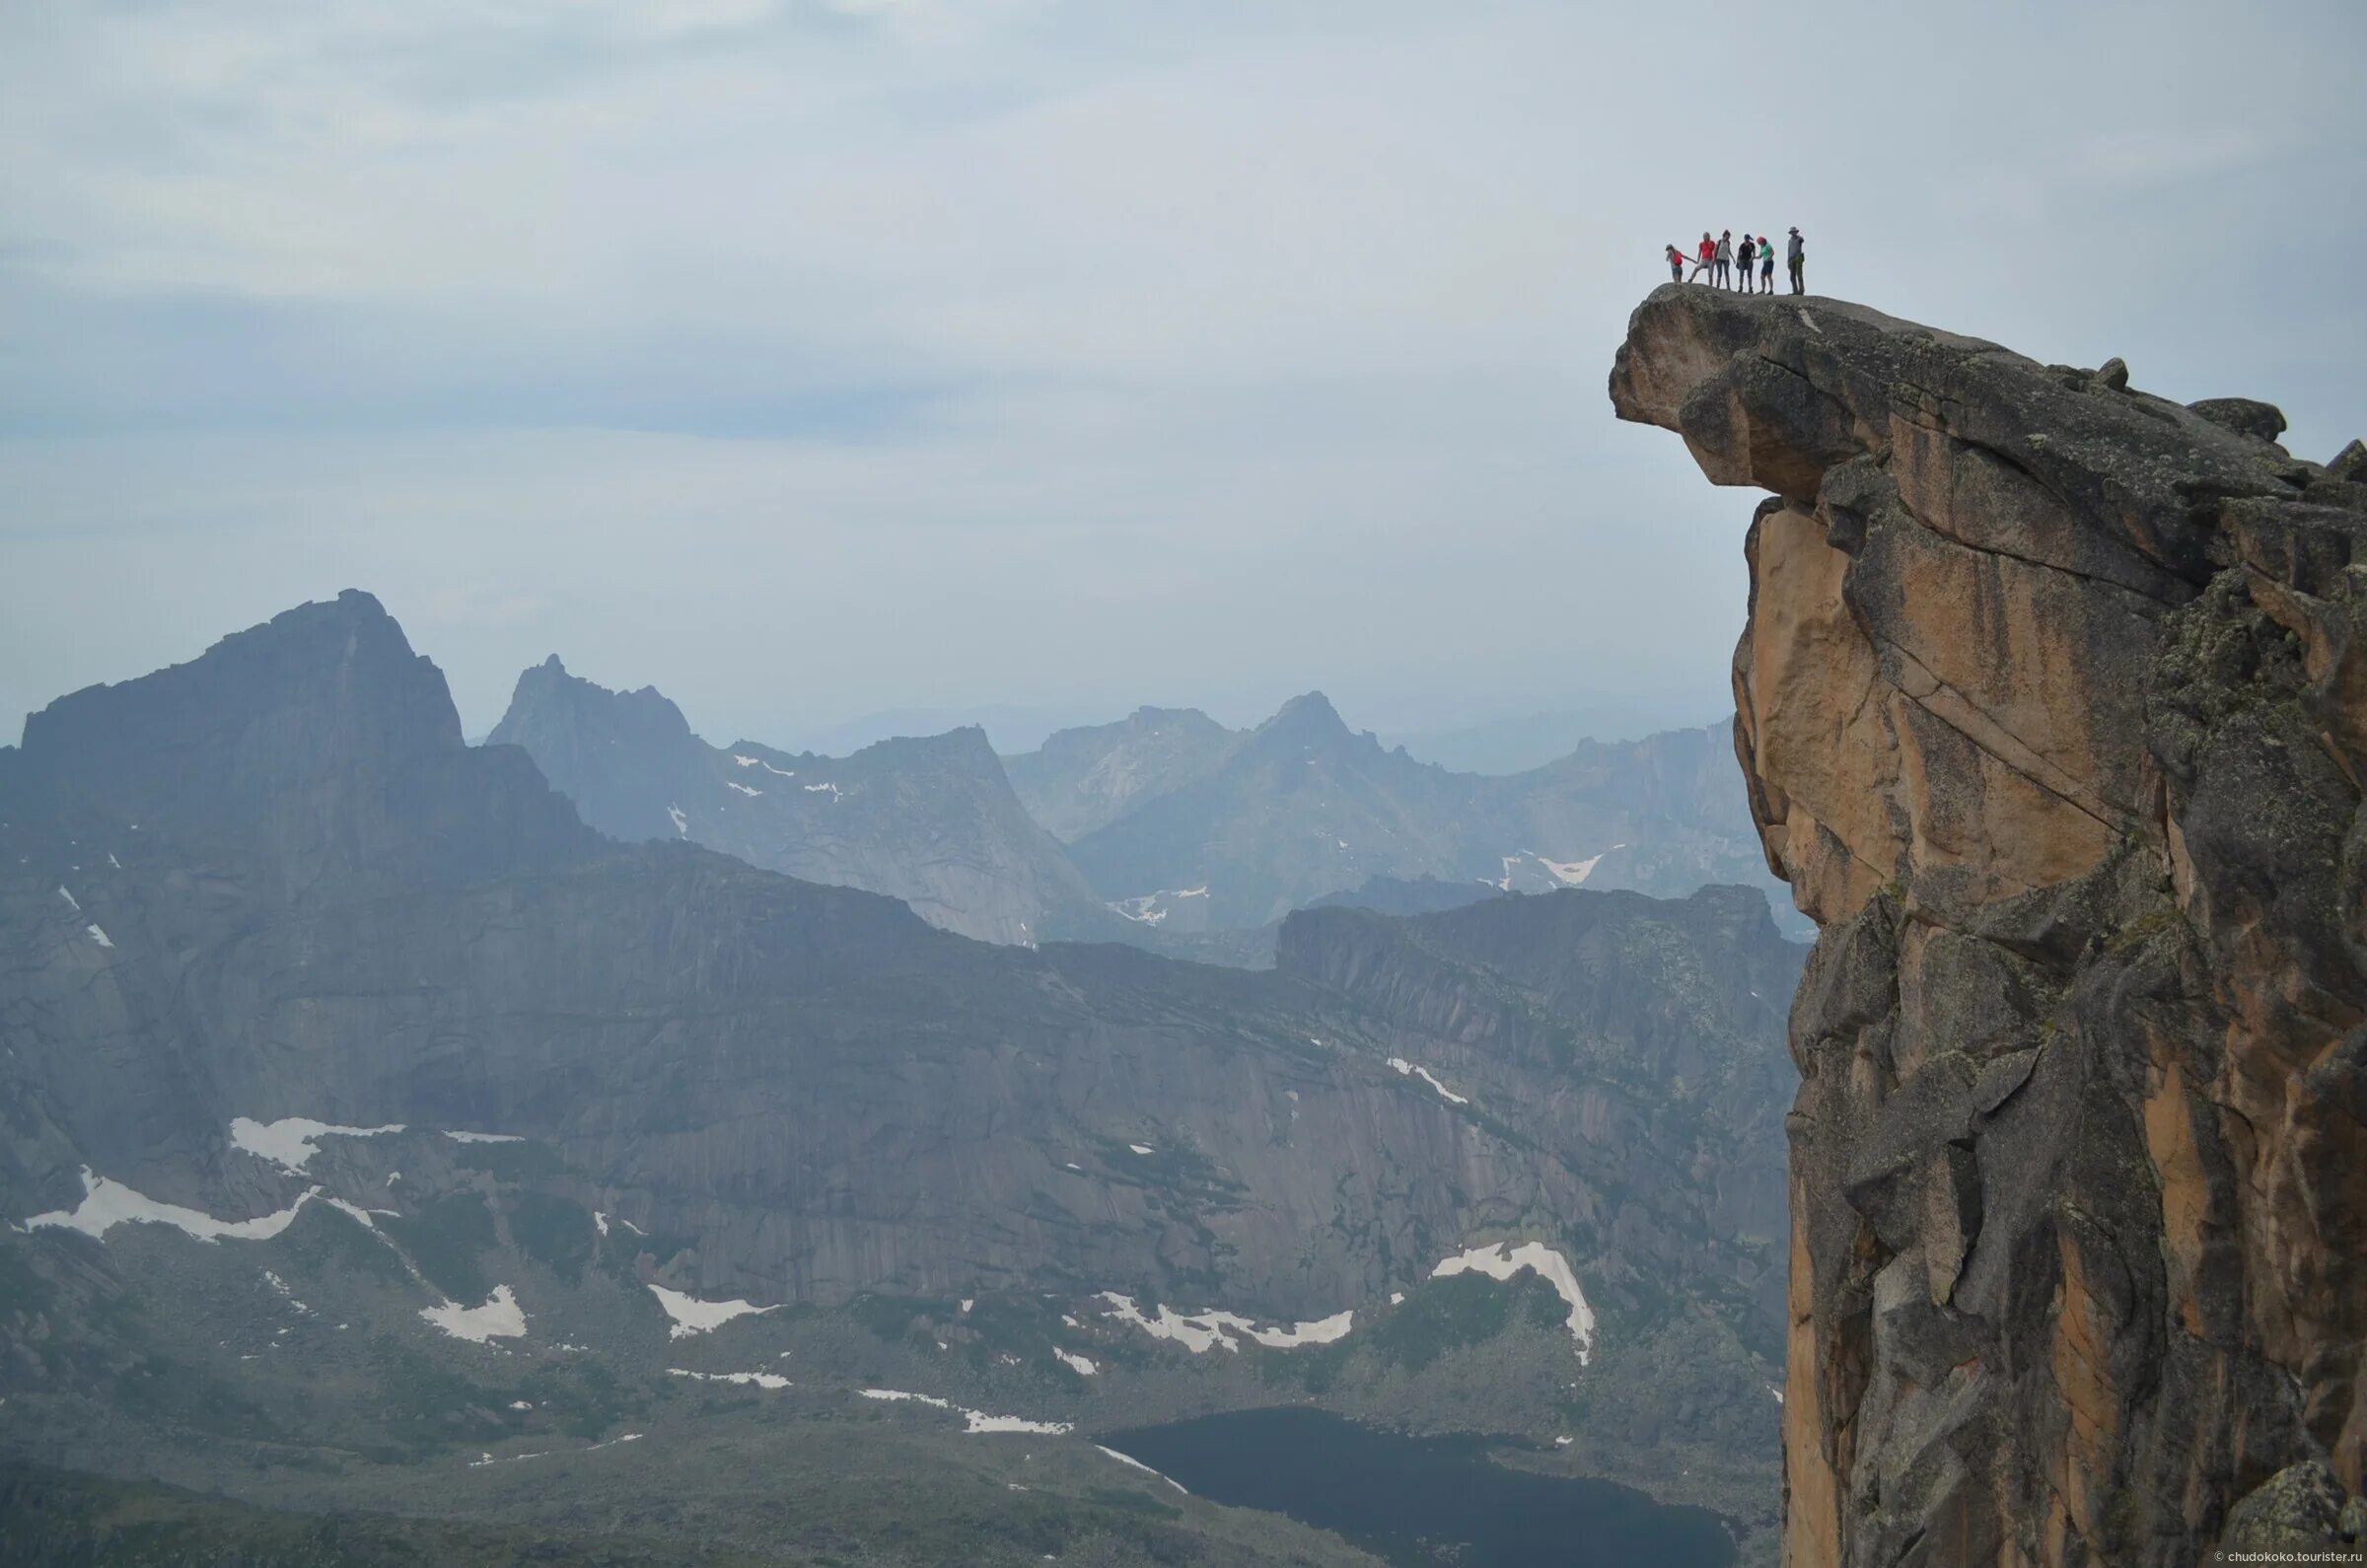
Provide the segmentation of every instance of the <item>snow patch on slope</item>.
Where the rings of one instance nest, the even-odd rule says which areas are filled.
[[[320,1152],[317,1141],[325,1136],[368,1137],[404,1132],[405,1124],[389,1124],[373,1127],[333,1124],[303,1117],[286,1117],[267,1123],[240,1116],[228,1125],[232,1146],[293,1172],[303,1172],[311,1159]]]
[[[1162,925],[1173,911],[1172,901],[1208,896],[1209,889],[1206,884],[1195,888],[1180,890],[1159,890],[1154,892],[1113,901],[1107,904],[1110,909],[1134,922],[1153,926]]]
[[[1532,1269],[1551,1286],[1570,1308],[1566,1322],[1577,1344],[1581,1366],[1589,1362],[1596,1319],[1572,1268],[1561,1253],[1539,1243],[1501,1244],[1471,1248],[1443,1260],[1433,1269],[1431,1278],[1449,1277],[1469,1271],[1482,1273],[1499,1281],[1508,1281],[1524,1269]]]
[[[1094,1445],[1097,1451],[1120,1463],[1154,1476],[1172,1486],[1180,1493],[1189,1495],[1186,1489],[1179,1482],[1139,1461],[1118,1451],[1099,1445]]]
[[[1130,1297],[1107,1291],[1100,1298],[1112,1308],[1107,1316],[1137,1326],[1157,1337],[1175,1340],[1196,1355],[1218,1347],[1237,1353],[1244,1338],[1270,1348],[1282,1349],[1332,1342],[1351,1331],[1354,1311],[1344,1311],[1328,1318],[1282,1327],[1260,1327],[1252,1319],[1228,1312],[1208,1311],[1185,1315],[1159,1304],[1156,1319],[1145,1317]]]
[[[668,1372],[673,1376],[699,1381],[753,1386],[764,1390],[775,1390],[792,1387],[791,1381],[775,1374],[756,1372],[709,1373],[669,1367]]]
[[[1430,1073],[1427,1069],[1411,1063],[1402,1058],[1391,1057],[1386,1064],[1401,1076],[1418,1076],[1444,1099],[1450,1103],[1460,1105],[1470,1104],[1467,1098],[1451,1091]]]
[[[283,1210],[246,1220],[224,1221],[194,1209],[156,1200],[109,1178],[98,1176],[86,1166],[81,1173],[86,1194],[76,1208],[34,1216],[26,1222],[28,1230],[46,1228],[71,1229],[100,1240],[116,1225],[128,1223],[158,1223],[172,1226],[200,1241],[239,1240],[266,1240],[283,1232],[307,1202],[319,1195],[319,1188],[309,1189]]]
[[[1018,1417],[992,1415],[958,1405],[941,1397],[889,1389],[864,1389],[857,1391],[861,1397],[888,1402],[916,1402],[962,1414],[966,1419],[966,1434],[970,1435],[993,1433],[1032,1433],[1045,1435],[1062,1435],[1074,1429],[1071,1423],[1036,1421]]]
[[[776,1311],[776,1307],[759,1307],[744,1300],[707,1301],[652,1283],[648,1286],[672,1321],[669,1337],[678,1339],[710,1331],[739,1317],[760,1315]]]
[[[477,1307],[467,1308],[451,1301],[420,1310],[419,1316],[453,1337],[482,1344],[494,1338],[522,1337],[527,1332],[526,1316],[507,1285],[497,1285],[486,1301]]]

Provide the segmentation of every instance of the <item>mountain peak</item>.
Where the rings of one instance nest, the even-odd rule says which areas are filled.
[[[505,716],[487,738],[489,744],[524,744],[519,737],[537,728],[555,724],[628,734],[640,743],[674,746],[696,739],[680,708],[653,685],[630,691],[615,691],[569,673],[556,653],[521,674]]]
[[[1266,732],[1313,737],[1320,736],[1348,737],[1352,734],[1326,694],[1316,689],[1288,700],[1261,729]]]
[[[460,725],[440,670],[411,649],[401,629],[373,595],[348,589],[331,602],[309,602],[218,641],[198,658],[120,683],[95,685],[57,699],[25,722],[25,749],[66,777],[118,778],[149,772],[127,748],[168,748],[148,754],[182,754],[236,744],[236,731],[265,724],[300,748],[318,752],[356,743],[397,753],[459,747]]]
[[[25,723],[26,759],[55,785],[102,814],[211,838],[225,834],[264,842],[296,881],[412,851],[424,838],[442,842],[424,861],[480,868],[558,846],[575,824],[531,770],[472,758],[442,672],[411,648],[401,628],[374,596],[349,589],[332,601],[307,603],[217,642],[196,659],[118,684],[94,686],[58,699]]]

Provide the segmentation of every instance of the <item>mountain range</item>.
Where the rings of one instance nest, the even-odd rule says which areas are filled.
[[[1031,812],[1069,839],[1070,854],[1101,897],[1129,916],[1190,930],[1253,927],[1375,878],[1436,878],[1530,892],[1582,885],[1680,895],[1713,882],[1761,887],[1790,924],[1789,896],[1768,873],[1743,798],[1733,787],[1734,753],[1724,727],[1670,732],[1637,742],[1584,745],[1551,765],[1504,776],[1449,772],[1350,729],[1321,692],[1297,697],[1255,730],[1230,734],[1191,710],[1143,710],[1118,724],[1062,733],[1008,765]]]
[[[487,742],[522,747],[593,828],[623,842],[685,838],[770,870],[897,896],[938,927],[996,943],[1109,939],[1201,962],[1264,963],[1283,915],[1327,899],[1361,901],[1365,886],[1427,879],[1499,891],[1534,892],[1580,885],[1677,896],[1717,882],[1761,887],[1786,931],[1805,931],[1752,833],[1723,727],[1679,731],[1622,744],[1587,744],[1548,766],[1506,777],[1450,772],[1350,731],[1321,692],[1300,696],[1255,730],[1233,732],[1194,709],[1144,708],[1113,724],[1058,731],[1037,750],[998,759],[977,728],[879,742],[843,758],[780,751],[753,740],[710,747],[655,688],[616,693],[575,677],[554,657],[521,675],[509,710]]]
[[[702,1542],[762,1555],[817,1531],[911,1531],[906,1560],[1023,1561],[1066,1546],[1168,1561],[1354,1560],[1285,1522],[1173,1496],[1071,1433],[1285,1397],[1416,1427],[1526,1431],[1557,1464],[1718,1508],[1748,1531],[1771,1522],[1786,1066],[1776,1043],[1803,950],[1777,934],[1757,891],[1709,888],[1677,902],[1580,890],[1397,917],[1333,906],[1283,923],[1270,972],[1206,967],[1112,945],[988,945],[935,928],[890,897],[794,879],[672,835],[627,844],[592,829],[518,745],[466,746],[441,676],[369,597],[350,593],[226,639],[193,663],[53,702],[0,757],[0,1020],[6,1020],[0,1247],[0,1447],[72,1470],[172,1483],[268,1509],[395,1514]],[[571,693],[550,665],[536,677],[602,721],[518,728],[583,754],[646,730],[670,738],[681,766],[591,798],[615,822],[683,786],[814,759],[688,748],[662,698]],[[66,1532],[120,1494],[37,1483]],[[943,1471],[926,1504],[876,1478]]]
[[[749,740],[716,748],[694,735],[678,707],[653,688],[615,693],[570,674],[556,656],[521,675],[511,704],[487,744],[522,748],[591,826],[616,840],[688,839],[755,865],[816,882],[863,889],[902,899],[931,924],[981,940],[1022,946],[1057,937],[1108,935],[1116,925],[1054,839],[1029,817],[979,728],[882,741],[841,758],[783,752]]]

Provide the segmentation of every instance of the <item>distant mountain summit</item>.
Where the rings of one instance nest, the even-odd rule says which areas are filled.
[[[677,706],[654,688],[615,692],[572,675],[555,656],[522,674],[508,711],[487,746],[522,748],[595,829],[624,842],[682,838],[805,880],[862,889],[901,898],[934,925],[982,940],[1027,946],[1053,937],[1105,935],[1119,927],[1049,835],[1029,817],[980,729],[964,728],[931,738],[885,740],[844,758],[786,752],[747,740],[716,748],[694,734]]]
[[[1056,732],[1037,750],[1004,758],[1012,785],[1035,819],[1063,841],[1072,841],[1104,825],[1140,801],[1186,783],[1219,761],[1237,735],[1198,710],[1143,707],[1116,723]]]
[[[69,693],[28,718],[16,765],[68,816],[129,821],[208,846],[256,834],[268,840],[274,868],[298,888],[337,873],[368,875],[389,864],[466,877],[516,869],[592,843],[572,813],[522,757],[466,748],[444,677],[429,660],[412,653],[400,628],[373,596],[350,589],[331,602],[309,603],[217,642],[203,657],[133,680]]]
[[[1584,885],[1680,896],[1707,884],[1747,884],[1770,892],[1780,921],[1799,921],[1764,866],[1724,727],[1678,731],[1616,746],[1589,743],[1547,766],[1504,777],[1460,773],[1419,761],[1349,726],[1321,691],[1294,698],[1255,730],[1230,735],[1195,713],[1196,727],[1137,716],[1123,724],[1057,736],[1025,762],[1039,798],[1069,826],[1102,819],[1071,841],[1070,855],[1103,898],[1129,918],[1185,930],[1253,928],[1379,878],[1483,884],[1500,891],[1535,892]],[[1121,778],[1126,789],[1089,794],[1088,779]],[[1180,738],[1156,754],[1147,741],[1172,730]]]

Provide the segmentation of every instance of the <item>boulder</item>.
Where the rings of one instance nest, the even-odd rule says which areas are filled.
[[[2274,443],[2287,427],[2287,421],[2279,408],[2272,404],[2249,398],[2229,397],[2199,400],[2187,405],[2191,411],[2227,429],[2264,443]]]

